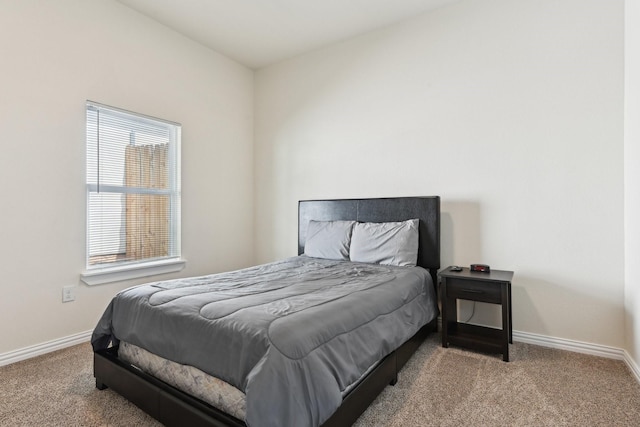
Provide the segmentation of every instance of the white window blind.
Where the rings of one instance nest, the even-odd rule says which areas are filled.
[[[178,124],[141,115],[87,101],[86,110],[87,144],[87,270],[128,265],[137,266],[143,263],[180,257],[180,146],[181,128]]]

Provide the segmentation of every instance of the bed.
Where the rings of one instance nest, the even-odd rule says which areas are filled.
[[[429,332],[435,331],[437,315],[436,276],[440,263],[440,200],[435,196],[372,199],[318,200],[300,201],[298,207],[298,256],[261,266],[222,274],[154,283],[123,291],[110,303],[92,336],[96,385],[99,389],[111,388],[166,425],[241,426],[279,425],[350,426],[386,386],[395,383],[397,374]],[[204,398],[198,392],[166,379],[130,356],[133,349],[160,359],[162,365],[173,363],[180,367],[194,368],[235,387],[246,400],[246,412],[241,416]],[[368,257],[380,255],[362,243],[369,227],[376,230],[389,224],[401,224],[404,230],[414,227],[416,243],[415,267],[395,262],[370,263]],[[348,227],[352,259],[340,259],[309,256],[311,247],[319,251],[317,228],[331,226]],[[183,322],[188,333],[176,328]],[[173,317],[158,312],[160,306]],[[287,296],[282,300],[274,298],[275,294]]]

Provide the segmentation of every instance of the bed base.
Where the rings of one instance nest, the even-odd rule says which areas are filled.
[[[96,379],[96,387],[101,390],[110,388],[130,401],[151,416],[167,426],[220,427],[246,427],[245,423],[182,391],[118,359],[116,352],[112,348],[94,353],[94,375]],[[437,319],[434,319],[400,347],[390,354],[353,389],[345,396],[341,405],[321,427],[342,427],[352,425],[387,385],[396,383],[398,373],[431,331],[437,331]]]

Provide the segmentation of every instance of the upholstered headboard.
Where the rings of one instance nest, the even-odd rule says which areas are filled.
[[[361,222],[383,222],[402,221],[416,218],[420,219],[419,234],[419,247],[417,265],[430,270],[431,274],[435,281],[437,271],[440,266],[440,199],[438,195],[428,197],[411,197],[360,199],[321,200],[307,200],[299,201],[298,212],[298,255],[304,253],[307,227],[310,220],[324,221],[339,220],[353,220]]]

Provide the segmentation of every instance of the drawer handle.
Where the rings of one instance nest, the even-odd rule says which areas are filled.
[[[462,292],[471,293],[481,294],[485,292],[484,291],[475,289],[461,289]]]

